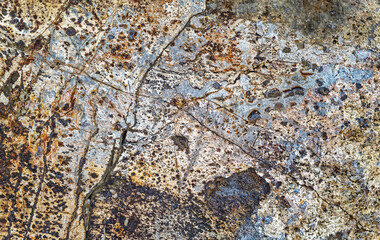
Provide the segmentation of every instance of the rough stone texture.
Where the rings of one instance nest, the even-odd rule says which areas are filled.
[[[167,0],[7,0],[0,3],[0,239],[377,239],[380,234],[380,154],[379,21],[379,2],[375,0],[262,0]]]

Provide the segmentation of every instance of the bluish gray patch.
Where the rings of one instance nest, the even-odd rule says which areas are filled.
[[[366,59],[370,56],[371,52],[368,50],[362,50],[364,49],[356,51],[355,50],[354,54],[357,59],[357,60],[361,61]]]
[[[302,212],[305,210],[307,206],[307,202],[304,202],[304,203],[300,205],[300,208]]]
[[[268,216],[264,217],[264,222],[265,224],[269,224],[273,222],[273,217],[271,216]]]
[[[224,196],[237,196],[239,195],[243,197],[248,197],[248,193],[241,191],[240,190],[236,188],[226,187],[221,187],[220,191],[216,192],[217,195]]]
[[[250,240],[263,239],[263,234],[261,233],[263,228],[262,223],[261,225],[260,221],[255,221],[255,223],[249,218],[247,218],[246,222],[242,225],[238,231],[237,235],[238,235],[236,239],[243,240]]]
[[[298,213],[294,214],[289,218],[289,220],[287,222],[287,224],[288,226],[293,224],[297,219],[298,217]]]
[[[327,109],[327,104],[323,102],[315,102],[315,103],[313,108],[315,112],[316,110],[317,114],[319,114],[321,116],[326,116],[328,110]]]
[[[354,68],[350,68],[342,67],[338,70],[338,73],[336,77],[335,76],[335,81],[339,80],[341,79],[345,81],[349,81],[353,83],[360,83],[364,80],[365,80],[369,79],[373,77],[373,71],[368,69],[369,70],[362,70]]]
[[[314,81],[322,81],[320,82],[323,86],[327,87],[335,83],[340,80],[345,81],[343,82],[359,83],[363,82],[365,80],[369,79],[373,77],[373,71],[370,69],[361,70],[356,68],[340,66],[338,70],[335,70],[333,65],[325,65],[322,72],[318,72],[313,75],[310,80],[314,78]],[[307,83],[305,86],[308,85]]]

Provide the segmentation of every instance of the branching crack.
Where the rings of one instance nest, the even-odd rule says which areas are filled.
[[[50,135],[49,141],[48,139],[47,147],[44,154],[43,155],[43,171],[40,177],[38,188],[35,196],[34,201],[28,221],[26,224],[26,228],[24,236],[24,240],[28,239],[28,235],[30,230],[31,224],[33,220],[37,206],[40,196],[42,190],[42,186],[45,180],[46,175],[48,171],[47,159],[46,156],[50,153],[51,149],[51,145],[53,141],[54,137]],[[56,131],[55,130],[55,125],[56,127],[55,120],[56,116],[54,113],[49,119],[48,121],[51,121],[52,132]]]
[[[183,26],[172,39],[172,40],[168,42],[166,46],[164,46],[164,47],[158,55],[153,62],[149,67],[144,73],[139,83],[138,84],[136,91],[134,112],[136,112],[136,110],[138,107],[138,102],[140,95],[140,93],[141,89],[145,82],[147,77],[150,72],[157,64],[162,57],[163,53],[167,50],[168,47],[174,43],[190,23],[193,18],[200,15],[204,14],[205,11],[204,10],[202,11],[190,16],[186,22]]]
[[[44,154],[43,159],[43,170],[42,174],[40,178],[39,185],[35,196],[34,203],[32,207],[29,219],[26,226],[26,231],[24,236],[24,240],[28,238],[27,237],[29,233],[31,225],[35,212],[38,202],[42,188],[42,185],[44,181],[47,171],[48,171],[47,162],[46,156]]]
[[[115,168],[120,157],[123,151],[123,148],[128,131],[133,131],[129,126],[123,130],[120,136],[119,142],[119,146],[116,148],[116,139],[114,142],[113,147],[111,151],[111,155],[106,168],[102,177],[96,185],[88,192],[83,201],[82,216],[84,218],[85,240],[90,239],[90,227],[92,214],[92,210],[94,202],[96,196],[103,188],[109,181]]]
[[[60,62],[56,65],[50,62],[46,62],[46,55],[43,60],[51,67],[71,75],[84,75],[96,82],[106,86],[122,93],[128,94],[134,97],[134,106],[133,108],[134,120],[133,124],[127,124],[127,126],[120,134],[120,138],[114,140],[112,147],[111,153],[104,172],[100,179],[89,191],[84,197],[82,209],[80,210],[81,200],[81,196],[83,193],[83,170],[90,147],[93,139],[98,133],[99,129],[95,120],[96,129],[92,131],[89,136],[83,153],[78,164],[78,171],[75,195],[75,206],[71,214],[71,217],[66,229],[65,238],[66,240],[70,239],[70,232],[76,219],[78,218],[78,211],[82,211],[81,217],[84,221],[85,239],[90,239],[91,223],[96,197],[107,185],[124,150],[127,134],[136,131],[134,128],[137,122],[137,112],[139,109],[139,98],[144,97],[158,100],[165,104],[173,106],[187,115],[194,121],[207,131],[229,144],[233,145],[250,158],[287,177],[298,185],[310,191],[322,201],[331,206],[337,207],[356,223],[357,228],[367,231],[373,231],[364,228],[359,219],[342,207],[342,205],[322,196],[320,192],[307,182],[307,178],[288,172],[286,168],[280,165],[273,164],[262,158],[258,158],[243,145],[225,135],[225,133],[216,131],[205,122],[202,117],[187,109],[188,104],[179,106],[161,98],[141,94],[142,89],[150,72],[158,65],[164,53],[178,38],[189,25],[192,19],[197,16],[204,14],[204,10],[193,15],[189,16],[185,23],[173,37],[161,50],[157,50],[158,54],[145,71],[140,79],[136,79],[137,86],[134,93],[127,92],[119,87],[107,82],[92,77],[89,73],[84,70],[84,66],[78,67]],[[28,236],[32,223],[45,179],[48,172],[47,154],[43,154],[43,166],[42,173],[39,177],[39,181],[32,208],[28,220],[25,225],[25,232],[24,239],[28,239]],[[11,211],[8,217],[9,226],[7,240],[12,238],[12,225],[16,222],[15,215],[17,199],[16,196],[21,187],[23,170],[25,167],[25,162],[21,161],[16,173],[17,181],[14,187],[14,194],[11,204]],[[200,98],[194,98],[189,102],[194,102],[202,99],[212,103],[233,116],[247,123],[247,120],[231,111],[229,107],[212,100],[206,98],[216,92],[211,92]],[[178,189],[180,191],[190,171],[196,163],[196,159],[200,149],[190,155],[188,154],[189,165],[183,175],[180,179]],[[258,70],[262,64],[260,60],[251,68],[238,74],[232,84],[235,84],[242,74],[255,73],[274,78],[271,74],[266,74],[262,73]],[[57,23],[63,11],[69,10],[72,0],[67,0],[56,17],[40,35],[40,36],[52,26]],[[194,59],[187,61],[189,63],[196,61],[208,51],[202,50],[197,53]],[[291,63],[284,61],[274,59],[266,61],[267,64],[278,63],[278,62]],[[72,41],[78,54],[85,60],[79,49]],[[96,54],[86,60],[86,64],[94,59],[96,55]],[[260,131],[252,144],[254,145],[260,136]],[[24,154],[26,148],[24,145],[19,156]],[[60,66],[68,67],[69,70],[61,68]],[[111,17],[113,17],[117,10],[114,10]],[[96,19],[100,21],[95,12],[94,13]],[[52,138],[50,138],[48,143],[52,144]],[[258,58],[261,52],[255,57]],[[318,146],[320,150],[319,142]]]
[[[84,151],[83,155],[80,160],[78,168],[78,174],[76,190],[75,197],[76,195],[75,202],[75,206],[73,211],[68,225],[66,231],[66,235],[65,239],[68,240],[70,237],[70,231],[74,221],[75,221],[77,217],[77,213],[79,206],[79,202],[80,196],[82,192],[82,186],[81,188],[82,183],[83,173],[83,167],[86,161],[86,157],[88,153],[92,139],[95,137],[99,130],[96,119],[97,111],[95,106],[94,118],[95,128],[92,132],[87,141],[87,144]]]
[[[25,166],[24,161],[21,161],[21,158],[20,161],[20,165],[18,169],[17,177],[17,181],[14,188],[14,194],[13,192],[14,197],[12,198],[11,207],[11,211],[8,217],[8,224],[9,222],[8,230],[8,234],[6,238],[4,238],[8,240],[11,239],[12,235],[11,231],[13,220],[14,222],[14,214],[16,206],[16,202],[17,200],[16,196],[19,190],[21,184],[22,178],[23,169]],[[24,146],[21,151],[20,155],[19,155],[20,159],[21,157],[25,150],[25,146]]]
[[[332,203],[328,200],[322,197],[318,191],[311,185],[304,183],[303,179],[299,179],[294,176],[286,171],[282,166],[276,166],[262,159],[256,157],[246,150],[241,146],[230,139],[229,139],[205,125],[202,121],[197,118],[190,112],[182,108],[180,109],[183,111],[194,120],[200,124],[203,128],[220,138],[229,143],[239,148],[243,153],[251,158],[256,160],[262,163],[272,169],[278,172],[287,176],[292,180],[298,185],[312,191],[317,195],[317,197],[330,206],[336,206],[346,214],[348,215],[350,219],[354,221],[361,230],[372,232],[372,230],[364,228],[360,221],[353,216],[353,215],[343,208],[340,204],[336,203]],[[255,142],[258,139],[256,138]]]

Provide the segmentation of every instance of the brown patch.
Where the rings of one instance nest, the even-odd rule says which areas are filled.
[[[182,136],[172,136],[171,138],[176,146],[177,146],[179,151],[185,151],[187,155],[190,151],[189,148],[188,139],[186,137]]]
[[[333,35],[341,31],[347,18],[351,13],[360,9],[361,4],[354,1],[332,0],[292,0],[266,1],[244,0],[226,0],[222,1],[214,0],[208,0],[206,4],[209,13],[215,13],[220,15],[223,19],[238,18],[243,18],[251,20],[262,20],[270,22],[281,23],[286,25],[307,35],[323,40],[324,37]]]
[[[248,170],[232,174],[229,178],[219,177],[214,180],[207,183],[205,187],[205,199],[207,202],[207,206],[210,208],[214,215],[218,216],[221,220],[226,221],[239,225],[239,221],[241,223],[245,222],[245,217],[249,215],[254,209],[258,207],[260,201],[264,199],[271,191],[270,186],[265,180],[257,174],[253,168],[249,168]]]
[[[95,198],[93,213],[91,220],[89,235],[90,239],[99,239],[105,235],[111,239],[153,239],[156,234],[165,234],[167,239],[176,239],[177,236],[181,236],[185,239],[204,239],[202,236],[210,231],[210,221],[194,199],[190,198],[183,201],[176,197],[149,187],[143,187],[122,179],[112,179],[99,194]]]

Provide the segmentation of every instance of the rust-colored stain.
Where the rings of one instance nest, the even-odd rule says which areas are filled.
[[[94,0],[90,1],[68,0],[12,0],[0,2],[0,239],[261,239],[378,239],[379,152],[379,125],[378,86],[379,71],[378,40],[378,2],[374,0],[363,1],[345,0],[285,0],[267,1],[239,0],[170,0]]]

